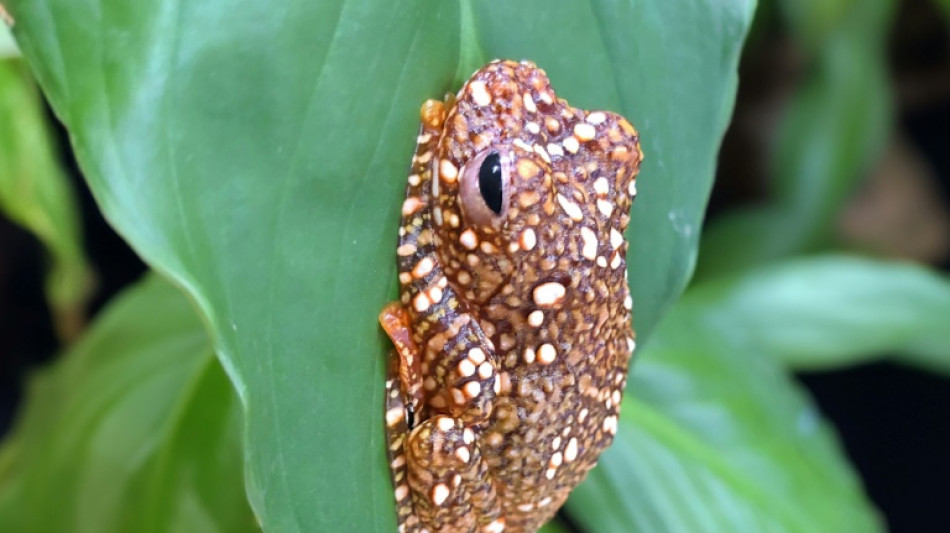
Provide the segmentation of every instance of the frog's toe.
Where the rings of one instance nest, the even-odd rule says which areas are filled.
[[[436,416],[427,420],[414,429],[407,444],[407,455],[410,487],[415,510],[422,523],[437,531],[493,531],[503,524],[500,506],[491,476],[475,441],[475,433],[458,419],[445,416]]]

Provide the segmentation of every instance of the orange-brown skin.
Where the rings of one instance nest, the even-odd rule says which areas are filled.
[[[529,62],[495,61],[476,72],[453,100],[425,102],[421,111],[421,130],[412,163],[397,248],[402,298],[384,309],[379,318],[398,350],[386,386],[386,426],[400,532],[534,532],[555,513],[613,439],[630,356],[635,345],[630,312],[632,305],[626,280],[626,231],[641,155],[637,132],[618,114],[577,110],[556,97],[544,72]],[[502,183],[501,203],[491,208],[490,187],[480,176]]]

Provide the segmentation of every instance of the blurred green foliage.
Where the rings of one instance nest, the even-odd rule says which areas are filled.
[[[640,127],[646,159],[632,225],[631,281],[637,292],[638,350],[616,442],[566,505],[569,518],[590,532],[877,531],[884,527],[826,422],[789,372],[837,367],[890,353],[911,364],[945,373],[950,367],[947,333],[938,319],[950,312],[950,282],[922,267],[837,255],[800,258],[805,252],[833,249],[830,219],[872,163],[889,132],[891,107],[882,45],[894,7],[887,0],[780,2],[778,6],[809,64],[808,76],[792,98],[774,150],[772,204],[727,214],[704,235],[698,279],[674,305],[691,272],[715,154],[734,99],[736,60],[754,8],[753,3],[604,1],[559,9],[536,3],[504,5],[465,0],[433,8],[420,2],[298,2],[276,7],[106,2],[101,13],[84,1],[10,2],[26,59],[68,129],[92,191],[107,217],[151,266],[183,289],[151,275],[116,300],[63,359],[36,376],[17,426],[0,451],[0,531],[392,531],[393,517],[381,432],[381,370],[388,344],[375,326],[375,314],[394,288],[393,235],[418,102],[452,89],[474,68],[494,56],[528,57],[547,69],[559,93],[576,105],[620,110]],[[31,186],[62,180],[46,140],[32,156],[46,165],[23,176]],[[0,130],[30,115],[25,131],[43,131],[34,96],[32,107],[7,105]],[[45,215],[76,217],[70,196]],[[26,202],[23,195],[0,205],[12,219]],[[77,235],[76,223],[53,224]],[[17,144],[0,136],[0,152]],[[567,532],[556,522],[545,533]]]
[[[84,305],[92,284],[91,269],[82,248],[80,222],[73,192],[61,169],[51,139],[40,95],[22,61],[14,57],[3,57],[4,44],[0,41],[0,209],[9,219],[31,231],[49,251],[50,263],[47,275],[46,290],[60,338],[67,341],[74,339],[81,331],[84,320]]]

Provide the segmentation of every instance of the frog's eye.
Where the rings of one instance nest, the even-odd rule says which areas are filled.
[[[463,211],[469,222],[478,225],[498,225],[504,217],[507,209],[510,192],[510,184],[507,166],[504,159],[500,153],[492,150],[483,152],[472,159],[466,164],[462,171],[460,187],[460,198]]]
[[[478,171],[479,190],[486,205],[496,214],[500,214],[502,207],[503,191],[501,162],[498,153],[492,152],[483,160]]]

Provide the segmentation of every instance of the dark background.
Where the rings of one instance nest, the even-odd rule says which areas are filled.
[[[877,256],[913,259],[950,271],[950,91],[950,38],[948,23],[929,2],[903,2],[890,36],[889,58],[897,104],[896,132],[886,159],[869,178],[841,214],[839,238]],[[862,477],[868,492],[894,532],[950,531],[950,380],[906,367],[880,362],[837,371],[798,376],[839,432],[844,448]],[[773,20],[760,20],[742,61],[735,122],[725,137],[708,221],[736,206],[769,198],[764,166],[768,149],[760,133],[778,120],[784,98],[802,75],[802,65],[781,27]],[[30,370],[52,358],[58,348],[43,290],[45,253],[34,237],[0,216],[0,437],[8,430]],[[87,311],[90,318],[123,287],[139,278],[146,267],[103,219],[78,171],[62,127],[56,124],[64,165],[80,198],[86,249],[97,274],[97,285]],[[890,228],[904,224],[906,231],[880,232],[866,229],[883,220]]]

